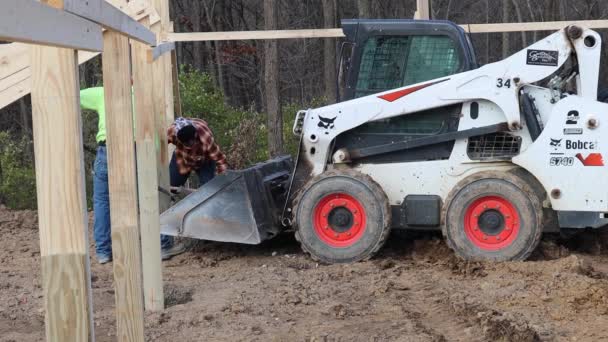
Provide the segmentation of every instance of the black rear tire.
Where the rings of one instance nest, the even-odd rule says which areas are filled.
[[[542,205],[538,194],[531,191],[533,187],[517,176],[511,173],[487,173],[473,176],[458,185],[454,190],[446,202],[446,212],[443,233],[449,246],[461,257],[468,260],[486,260],[497,261],[524,260],[529,257],[540,241],[543,228],[542,221]]]
[[[368,259],[375,255],[387,240],[390,232],[390,212],[387,198],[381,187],[368,176],[352,170],[330,170],[315,178],[305,185],[294,202],[296,231],[296,237],[304,251],[310,254],[314,259],[326,263],[349,263]]]

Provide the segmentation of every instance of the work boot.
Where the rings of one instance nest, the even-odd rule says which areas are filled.
[[[97,259],[99,264],[104,264],[108,263],[112,261],[112,257],[110,256],[105,255],[101,255],[97,257]]]
[[[164,249],[161,250],[161,254],[162,260],[167,260],[173,257],[174,256],[184,253],[186,250],[186,248],[184,244],[180,242],[177,242],[172,246],[168,248]]]

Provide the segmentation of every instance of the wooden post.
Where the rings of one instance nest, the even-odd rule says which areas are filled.
[[[157,157],[159,162],[158,174],[160,186],[166,189],[170,188],[169,165],[172,149],[168,147],[166,134],[168,127],[174,119],[173,84],[171,57],[168,55],[163,55],[153,63],[154,71],[154,106],[157,117],[157,128],[159,141],[157,153]],[[166,36],[169,31],[170,22],[169,15],[169,4],[168,0],[153,0],[152,4],[160,16],[160,23],[152,27],[152,31],[156,33],[159,42]],[[170,207],[170,200],[168,196],[162,195],[160,203],[160,211],[162,212]]]
[[[141,43],[132,41],[133,78],[134,82],[135,121],[137,160],[137,170],[139,201],[142,257],[143,263],[143,280],[145,309],[151,311],[164,310],[164,299],[162,277],[159,208],[158,178],[157,173],[158,168],[156,146],[158,139],[157,120],[154,109],[153,96],[153,66],[147,62],[148,47]],[[147,27],[149,23],[148,18],[140,22]]]
[[[171,52],[172,74],[173,89],[174,103],[174,115],[180,117],[183,115],[182,110],[181,98],[179,86],[179,73],[176,49]]]
[[[77,54],[75,50],[50,47],[33,46],[31,52],[33,122],[40,243],[47,341],[86,341],[93,338],[92,307],[88,245],[88,220],[85,191],[85,173],[83,153],[82,127],[79,98],[79,77],[77,65]]]
[[[430,15],[430,3],[429,5],[430,0],[416,0],[417,4],[417,10],[415,15],[415,19],[418,19],[429,20],[431,16]]]
[[[129,58],[129,39],[116,32],[109,31],[104,36],[103,71],[106,112],[107,145],[108,153],[108,170],[112,235],[114,280],[115,288],[117,336],[118,341],[144,341],[143,302],[141,275],[141,261],[138,220],[137,193],[133,125],[133,116],[130,63]]]

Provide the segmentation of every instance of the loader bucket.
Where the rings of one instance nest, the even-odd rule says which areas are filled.
[[[277,235],[281,229],[279,218],[284,203],[292,167],[291,157],[284,156],[254,166],[248,169],[239,171],[228,171],[224,174],[216,177],[163,213],[160,218],[161,234],[207,240],[251,244],[258,244]]]

